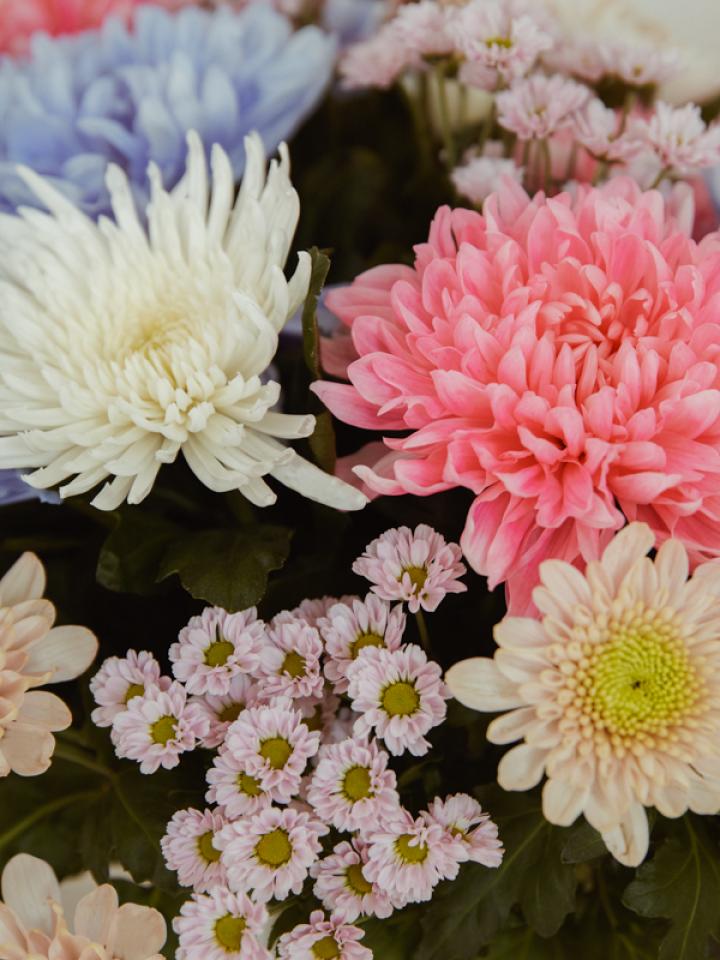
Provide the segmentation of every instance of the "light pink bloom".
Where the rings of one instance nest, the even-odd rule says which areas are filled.
[[[446,715],[445,701],[448,697],[438,664],[428,660],[423,650],[414,644],[408,644],[395,651],[372,647],[368,648],[348,669],[349,687],[348,693],[354,710],[360,714],[354,725],[355,736],[365,737],[373,731],[382,738],[391,754],[399,755],[408,750],[415,756],[425,755],[431,745],[423,736],[432,728],[443,722]]]
[[[185,683],[190,694],[222,696],[228,693],[232,679],[241,674],[253,673],[259,665],[260,653],[265,643],[265,625],[257,616],[255,607],[239,613],[230,614],[218,607],[207,607],[200,616],[196,616],[180,631],[178,642],[171,645],[169,651],[175,677]]]
[[[313,806],[318,817],[341,831],[364,831],[376,827],[395,813],[399,805],[395,774],[388,766],[389,756],[373,741],[347,739],[339,743],[322,746],[318,761],[307,791],[307,800]]]
[[[513,160],[500,156],[477,155],[469,154],[463,159],[463,163],[455,168],[450,175],[452,181],[455,188],[460,195],[470,200],[475,206],[480,206],[489,195],[499,189],[504,177],[510,177],[522,184],[524,169],[517,166]]]
[[[149,687],[142,696],[135,697],[128,702],[127,709],[116,717],[112,725],[111,736],[118,757],[140,761],[140,770],[144,775],[153,773],[161,766],[168,770],[178,765],[180,754],[193,748],[208,734],[208,720],[204,713],[194,704],[188,702],[185,688],[175,680],[165,691],[158,687]]]
[[[222,744],[230,725],[240,714],[245,708],[255,705],[258,698],[258,684],[250,676],[243,674],[239,674],[232,679],[227,693],[221,696],[204,695],[191,697],[190,702],[197,705],[197,708],[207,716],[209,724],[208,734],[202,739],[202,746],[208,749],[213,749]]]
[[[586,103],[581,110],[575,112],[572,117],[572,132],[575,140],[589,151],[595,158],[610,163],[626,161],[638,153],[642,146],[627,130],[622,130],[622,114],[618,111],[607,108],[599,98],[593,98]]]
[[[315,879],[314,892],[325,908],[340,917],[346,922],[351,923],[361,916],[389,917],[394,909],[389,895],[365,877],[364,866],[367,862],[367,845],[354,836],[350,842],[344,841],[334,847],[333,853],[318,861],[310,869],[310,875]]]
[[[318,732],[311,732],[303,721],[301,712],[293,708],[292,701],[286,698],[278,698],[267,705],[259,705],[245,710],[229,728],[225,742],[226,748],[243,770],[259,781],[263,790],[267,791],[276,802],[287,803],[298,793],[301,777],[308,761],[319,750],[320,736]]]
[[[498,829],[496,825],[482,809],[479,803],[467,794],[454,794],[443,799],[435,798],[428,807],[427,819],[441,825],[460,845],[461,859],[467,859],[492,868],[498,867],[502,861],[504,851],[502,844],[498,838]]]
[[[129,649],[125,658],[109,657],[103,663],[100,669],[90,680],[90,689],[98,706],[91,714],[92,722],[99,727],[109,727],[117,715],[125,710],[129,700],[144,693],[148,686],[157,686],[166,690],[172,681],[167,677],[161,677],[160,666],[152,654],[146,651],[137,652]]]
[[[167,867],[177,872],[179,885],[193,887],[196,892],[206,892],[217,886],[226,884],[226,875],[224,866],[220,861],[221,854],[213,842],[215,836],[224,826],[226,821],[221,813],[207,809],[203,812],[192,808],[176,812],[168,823],[166,832],[161,841],[161,847]]]
[[[446,542],[443,536],[426,524],[419,524],[414,531],[407,527],[389,529],[367,546],[363,555],[354,562],[353,571],[369,580],[373,585],[371,590],[384,600],[405,600],[411,612],[417,612],[420,607],[430,612],[436,609],[447,593],[465,592],[468,588],[456,578],[466,573],[460,549],[456,544]]]
[[[298,700],[294,702],[294,706],[300,710],[303,721],[309,730],[320,732],[320,744],[335,743],[348,737],[354,722],[354,715],[327,686],[320,701],[316,699]]]
[[[301,924],[279,938],[277,945],[279,960],[316,960],[320,957],[332,957],[338,960],[372,960],[373,952],[359,943],[364,936],[363,930],[344,921],[341,917],[334,915],[328,920],[322,910],[311,912],[308,924]]]
[[[511,88],[497,95],[498,122],[501,126],[517,135],[520,140],[545,139],[570,125],[575,112],[583,107],[590,96],[589,88],[559,74],[548,76],[538,73],[514,84]]]
[[[346,598],[344,597],[340,599],[329,596],[324,596],[321,598],[307,599],[302,601],[293,611],[284,611],[271,620],[270,626],[274,626],[279,620],[292,617],[304,620],[312,627],[317,627],[319,620],[327,615],[328,610],[335,604],[339,602],[345,602]]]
[[[180,908],[180,915],[173,920],[173,928],[178,935],[180,945],[176,955],[177,960],[271,960],[271,954],[259,941],[269,920],[268,912],[263,904],[256,903],[245,894],[218,887],[206,894],[196,894]]]
[[[323,692],[324,682],[321,670],[321,661],[323,646],[317,629],[308,625],[304,620],[288,616],[284,619],[277,618],[269,630],[260,656],[259,677],[259,696],[263,699],[270,699],[277,696],[284,696],[292,698],[320,698]]]
[[[690,104],[677,108],[661,101],[655,105],[654,112],[649,119],[635,118],[630,125],[629,135],[641,146],[651,149],[657,158],[658,169],[679,176],[689,176],[704,168],[718,165],[720,161],[720,126],[715,124],[707,128],[698,106]]]
[[[401,6],[392,22],[392,30],[399,39],[403,49],[407,50],[418,57],[433,57],[447,55],[454,51],[454,41],[447,33],[447,10],[436,0],[419,0],[419,2]]]
[[[680,65],[679,51],[672,49],[664,49],[655,45],[632,42],[619,39],[610,41],[604,40],[597,43],[596,56],[597,61],[594,80],[604,76],[618,78],[628,85],[638,87],[657,86],[665,82],[678,72]]]
[[[271,807],[249,817],[227,824],[215,842],[222,850],[230,884],[233,889],[252,892],[255,900],[265,902],[271,899],[284,900],[290,893],[299,894],[310,867],[316,860],[321,849],[320,838],[328,833],[328,827],[307,813],[291,808],[282,809]]]
[[[219,751],[206,775],[209,786],[206,796],[208,803],[216,803],[225,817],[230,820],[254,814],[272,804],[272,799],[269,793],[263,788],[259,778],[248,773],[244,762],[238,761],[225,745]]]
[[[395,819],[368,837],[367,863],[363,871],[368,880],[376,885],[388,895],[396,908],[400,908],[411,902],[423,902],[431,899],[434,887],[443,879],[455,879],[459,870],[459,845],[442,826],[430,820],[426,815],[414,819],[408,811],[400,809]]]
[[[334,604],[328,611],[327,616],[318,622],[318,628],[325,643],[326,652],[325,675],[334,685],[336,691],[340,693],[347,691],[347,669],[361,651],[369,646],[384,647],[393,651],[400,646],[406,623],[406,618],[400,603],[392,609],[389,602],[371,593],[362,600],[353,598],[347,602]]]
[[[390,23],[381,28],[372,38],[352,45],[346,49],[339,62],[339,71],[343,86],[347,89],[358,89],[373,88],[386,89],[392,86],[402,73],[411,65],[417,65],[418,58],[406,45]]]
[[[488,727],[488,738],[499,745],[523,740],[504,755],[498,769],[498,783],[506,790],[528,790],[547,777],[543,790],[543,811],[549,821],[566,827],[581,814],[601,834],[611,854],[626,866],[636,866],[647,856],[649,831],[645,807],[654,806],[666,817],[681,817],[688,809],[701,815],[720,812],[720,665],[719,630],[720,562],[702,563],[688,581],[689,561],[685,548],[676,539],[664,542],[653,561],[645,556],[657,541],[647,524],[633,522],[616,535],[599,560],[588,564],[584,575],[566,561],[548,560],[540,566],[541,585],[532,594],[542,619],[508,617],[495,627],[496,652],[493,659],[479,657],[453,665],[446,678],[455,696],[470,707],[500,714]]]
[[[642,192],[634,182],[619,176],[596,190],[585,185],[547,200],[541,193],[532,199],[510,180],[485,202],[484,213],[441,208],[432,226],[429,243],[417,247],[415,269],[398,265],[394,284],[387,266],[372,290],[374,305],[369,307],[368,280],[361,276],[333,306],[350,327],[359,358],[347,369],[352,386],[324,382],[313,387],[338,417],[354,425],[383,432],[410,431],[389,441],[393,455],[376,470],[355,468],[378,493],[425,495],[463,485],[476,495],[461,542],[466,557],[492,588],[507,579],[512,612],[527,611],[539,564],[546,557],[594,560],[626,518],[648,521],[661,542],[672,535],[686,544],[693,564],[720,554],[720,499],[720,360],[713,345],[720,335],[716,298],[720,285],[720,246],[715,235],[696,245],[657,191]]]

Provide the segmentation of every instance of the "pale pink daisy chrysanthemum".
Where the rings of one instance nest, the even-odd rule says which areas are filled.
[[[415,818],[406,810],[400,809],[394,819],[375,832],[367,836],[367,862],[363,869],[365,877],[388,895],[397,909],[411,903],[431,900],[434,887],[442,880],[455,878],[460,870],[459,843],[439,824],[434,822],[425,815]]]
[[[389,760],[387,753],[379,748],[376,741],[347,739],[339,743],[322,746],[318,755],[318,762],[307,790],[307,799],[320,819],[341,831],[363,831],[375,828],[394,815],[399,805],[395,772],[388,766]]]
[[[233,754],[226,746],[222,746],[206,774],[206,779],[209,786],[206,796],[208,803],[215,803],[226,818],[232,820],[240,817],[252,815],[272,804],[272,798],[269,792],[263,788],[259,778],[248,773],[244,762],[238,761]]]
[[[604,76],[619,79],[629,86],[641,88],[660,85],[677,73],[680,67],[680,56],[678,50],[640,42],[636,40],[628,41],[621,39],[603,39],[596,43],[596,61],[595,76],[596,80]]]
[[[439,824],[460,844],[461,858],[473,861],[491,868],[499,867],[502,861],[504,852],[502,843],[498,838],[498,827],[482,809],[478,801],[466,794],[454,794],[443,799],[435,798],[428,807],[427,819]]]
[[[124,658],[110,657],[105,660],[100,669],[90,680],[90,690],[98,706],[92,711],[91,718],[94,724],[99,727],[109,727],[117,715],[125,710],[129,701],[134,697],[142,695],[150,685],[166,690],[172,682],[171,678],[161,676],[160,665],[151,652],[128,650]]]
[[[320,838],[330,832],[328,827],[306,812],[291,808],[269,807],[254,815],[227,824],[216,840],[216,844],[221,848],[231,888],[252,893],[254,899],[264,903],[271,899],[284,900],[290,893],[299,894],[311,866],[318,857],[321,849]]]
[[[549,76],[538,73],[517,82],[510,88],[497,95],[498,123],[505,129],[513,133],[521,140],[546,139],[571,125],[575,112],[581,109],[591,96],[589,88],[559,74]]]
[[[313,627],[317,627],[319,620],[327,615],[327,611],[335,604],[339,602],[344,602],[346,598],[338,598],[326,595],[320,598],[311,598],[303,600],[297,607],[290,611],[285,611],[275,616],[269,625],[273,626],[282,619],[293,618],[301,619]]]
[[[633,140],[641,146],[652,151],[656,158],[659,172],[685,177],[698,173],[701,169],[715,166],[720,163],[720,125],[716,123],[708,127],[703,120],[700,109],[695,103],[676,108],[659,100],[655,105],[652,115],[648,118],[637,117],[631,122],[628,133]]]
[[[591,98],[580,110],[573,112],[571,125],[573,138],[595,158],[608,163],[625,162],[642,150],[642,144],[634,137],[629,134],[621,112],[605,106],[599,98]]]
[[[271,952],[260,943],[269,920],[268,912],[264,904],[255,902],[244,893],[231,891],[223,887],[218,887],[205,894],[196,894],[181,907],[179,916],[174,919],[173,928],[179,937],[179,948],[176,954],[177,960],[272,960]]]
[[[454,40],[447,33],[448,11],[436,0],[420,0],[418,2],[401,6],[392,21],[392,30],[399,39],[404,49],[419,57],[436,57],[451,54],[455,48]]]
[[[177,642],[170,646],[169,655],[175,677],[185,684],[190,694],[222,696],[228,693],[232,679],[241,674],[252,674],[259,665],[260,654],[265,642],[265,625],[257,616],[255,607],[232,615],[219,607],[207,607],[200,616],[194,616],[180,632]]]
[[[470,200],[472,204],[479,207],[489,195],[497,190],[501,185],[503,178],[510,177],[522,184],[525,169],[518,166],[511,158],[471,154],[465,157],[462,163],[451,171],[450,178],[458,194]]]
[[[185,688],[176,680],[165,690],[158,687],[148,687],[143,695],[135,697],[128,702],[127,709],[115,717],[111,730],[111,737],[118,757],[139,761],[142,774],[153,774],[158,768],[171,769],[178,765],[180,754],[193,749],[207,734],[209,725],[206,715],[194,704],[188,702]]]
[[[688,581],[689,561],[685,546],[672,538],[659,547],[654,562],[645,556],[657,540],[646,523],[631,523],[612,540],[599,561],[588,563],[584,576],[575,566],[559,560],[548,560],[540,566],[541,585],[532,594],[541,618],[507,617],[494,628],[498,649],[493,658],[476,658],[453,665],[446,678],[455,696],[470,707],[494,713],[505,711],[488,726],[488,739],[499,744],[524,741],[504,755],[498,769],[498,781],[505,790],[529,790],[547,776],[543,791],[543,812],[550,822],[565,826],[581,815],[600,833],[611,853],[627,866],[638,866],[648,851],[648,823],[645,807],[655,807],[663,816],[679,817],[688,809],[704,815],[720,812],[720,656],[718,652],[720,563],[701,564]]]
[[[365,932],[361,929],[348,923],[338,916],[333,914],[328,920],[323,911],[319,910],[311,913],[309,923],[299,925],[279,938],[277,946],[279,960],[318,960],[318,958],[334,958],[334,960],[372,960],[373,954],[371,950],[359,943]]]
[[[238,674],[232,678],[227,693],[221,696],[206,695],[190,697],[190,702],[194,704],[207,716],[209,724],[208,734],[202,739],[202,746],[208,749],[214,749],[222,744],[230,725],[246,707],[255,705],[258,699],[258,684],[253,678],[245,674]]]
[[[369,88],[388,89],[395,83],[408,67],[418,65],[418,56],[408,48],[390,23],[385,25],[371,38],[351,45],[344,52],[339,62],[339,71],[343,88],[348,89],[364,89]]]
[[[395,651],[373,647],[368,648],[348,668],[349,687],[348,692],[353,708],[359,715],[354,725],[354,735],[360,737],[368,736],[373,732],[384,741],[391,754],[400,755],[407,750],[415,756],[422,756],[430,749],[430,743],[423,737],[432,728],[442,723],[446,715],[446,701],[449,697],[438,664],[428,660],[424,651],[416,645],[408,644]]]
[[[161,840],[161,847],[166,864],[169,869],[177,872],[178,882],[181,886],[193,887],[196,892],[206,892],[217,886],[226,884],[225,868],[220,859],[221,853],[213,842],[214,838],[225,825],[226,821],[220,812],[208,809],[201,811],[191,808],[177,811],[168,823],[165,834]]]
[[[395,650],[401,645],[406,623],[406,619],[401,603],[392,608],[388,601],[370,593],[362,600],[357,596],[345,602],[333,605],[327,612],[327,616],[318,622],[318,627],[325,644],[326,660],[324,669],[326,677],[332,682],[336,691],[341,694],[347,690],[347,669],[361,651],[370,646]]]
[[[343,704],[342,700],[332,692],[327,684],[321,700],[312,698],[294,701],[294,705],[300,710],[303,721],[310,731],[317,731],[320,735],[320,744],[335,743],[350,736],[355,717],[350,709]]]
[[[353,572],[366,578],[372,583],[372,591],[384,600],[402,600],[408,603],[409,610],[414,613],[421,608],[432,613],[448,593],[466,592],[467,586],[457,579],[466,572],[458,545],[446,542],[442,535],[426,524],[420,524],[413,530],[407,527],[389,529],[367,546],[364,553],[353,564]]]
[[[325,908],[350,923],[362,916],[373,916],[383,919],[388,917],[395,911],[390,896],[365,877],[364,867],[367,862],[367,844],[355,836],[350,842],[344,841],[335,846],[332,853],[311,866],[310,875],[315,879],[314,894]]]
[[[276,619],[267,631],[265,644],[261,652],[258,671],[259,683],[259,695],[263,700],[281,696],[293,698],[321,698],[324,684],[321,666],[323,647],[318,630],[301,619],[289,616]]]
[[[266,705],[259,705],[245,710],[229,728],[225,742],[226,748],[247,773],[258,780],[263,788],[276,802],[288,803],[297,793],[307,761],[318,752],[321,737],[317,731],[311,731],[303,721],[301,712],[295,708],[290,698],[277,698]]]

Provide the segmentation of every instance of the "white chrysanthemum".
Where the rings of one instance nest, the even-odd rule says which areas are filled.
[[[123,502],[138,503],[149,493],[161,465],[175,460],[180,451],[201,481],[216,492],[238,489],[256,505],[271,505],[276,496],[262,478],[268,474],[306,496],[345,510],[361,508],[366,499],[356,490],[315,467],[278,440],[306,437],[315,429],[313,416],[275,413],[280,385],[261,381],[276,352],[279,331],[306,295],[310,276],[310,256],[301,252],[295,274],[287,282],[283,270],[299,214],[299,200],[289,178],[288,154],[284,145],[266,177],[264,152],[258,135],[246,137],[247,168],[236,202],[231,164],[221,147],[213,147],[210,184],[201,140],[190,132],[187,173],[172,193],[164,190],[156,166],[149,166],[151,193],[146,230],[136,210],[125,174],[113,166],[106,175],[116,222],[102,219],[96,224],[34,172],[22,168],[21,175],[50,213],[24,209],[19,217],[0,215],[0,467],[38,468],[25,479],[38,489],[60,484],[63,497],[86,492],[107,481],[92,503],[102,509],[113,509]]]

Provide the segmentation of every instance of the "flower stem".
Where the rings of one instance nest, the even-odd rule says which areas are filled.
[[[103,765],[95,761],[82,750],[73,744],[57,739],[54,753],[54,757],[87,769],[107,779],[113,780],[114,776],[113,772]]]
[[[415,617],[421,644],[425,651],[429,653],[430,651],[430,639],[426,621],[423,613],[420,609],[415,613]]]
[[[446,81],[446,65],[440,62],[435,70],[438,92],[438,98],[441,132],[444,146],[445,162],[448,170],[452,170],[456,165],[457,158],[455,144],[451,126],[450,112]]]

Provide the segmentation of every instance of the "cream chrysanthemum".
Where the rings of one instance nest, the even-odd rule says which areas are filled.
[[[19,217],[0,215],[0,467],[38,468],[25,479],[38,489],[59,486],[63,497],[83,493],[105,483],[93,502],[100,509],[113,509],[123,502],[138,503],[150,492],[161,465],[174,461],[181,452],[199,479],[216,492],[238,489],[255,504],[265,506],[277,499],[263,478],[268,474],[304,495],[342,509],[359,509],[366,501],[359,492],[307,462],[279,440],[306,437],[314,430],[314,417],[274,412],[281,391],[277,382],[262,380],[276,352],[279,332],[307,294],[311,258],[303,252],[289,282],[282,273],[299,214],[298,196],[290,183],[288,153],[283,145],[266,178],[264,150],[256,133],[246,138],[247,166],[236,202],[231,162],[219,145],[213,148],[211,185],[200,137],[190,131],[187,174],[171,193],[163,189],[158,168],[149,165],[151,196],[145,228],[135,208],[126,176],[111,166],[107,176],[115,221],[93,222],[37,174],[22,168],[21,175],[50,213],[22,209]]]
[[[687,550],[676,540],[665,541],[653,562],[645,556],[655,543],[649,526],[633,522],[615,537],[598,562],[589,563],[584,576],[566,561],[548,560],[540,566],[541,585],[532,594],[542,619],[508,617],[494,629],[499,648],[493,659],[477,658],[456,664],[446,675],[451,691],[463,704],[486,711],[511,711],[491,722],[487,738],[499,744],[525,740],[505,755],[498,769],[498,781],[505,789],[529,790],[546,774],[542,807],[549,822],[568,826],[582,813],[601,834],[611,853],[623,864],[637,866],[648,850],[648,824],[645,807],[655,806],[664,816],[677,817],[689,810],[706,815],[720,811],[720,655],[719,630],[720,564],[716,561],[699,566],[689,580]]]

